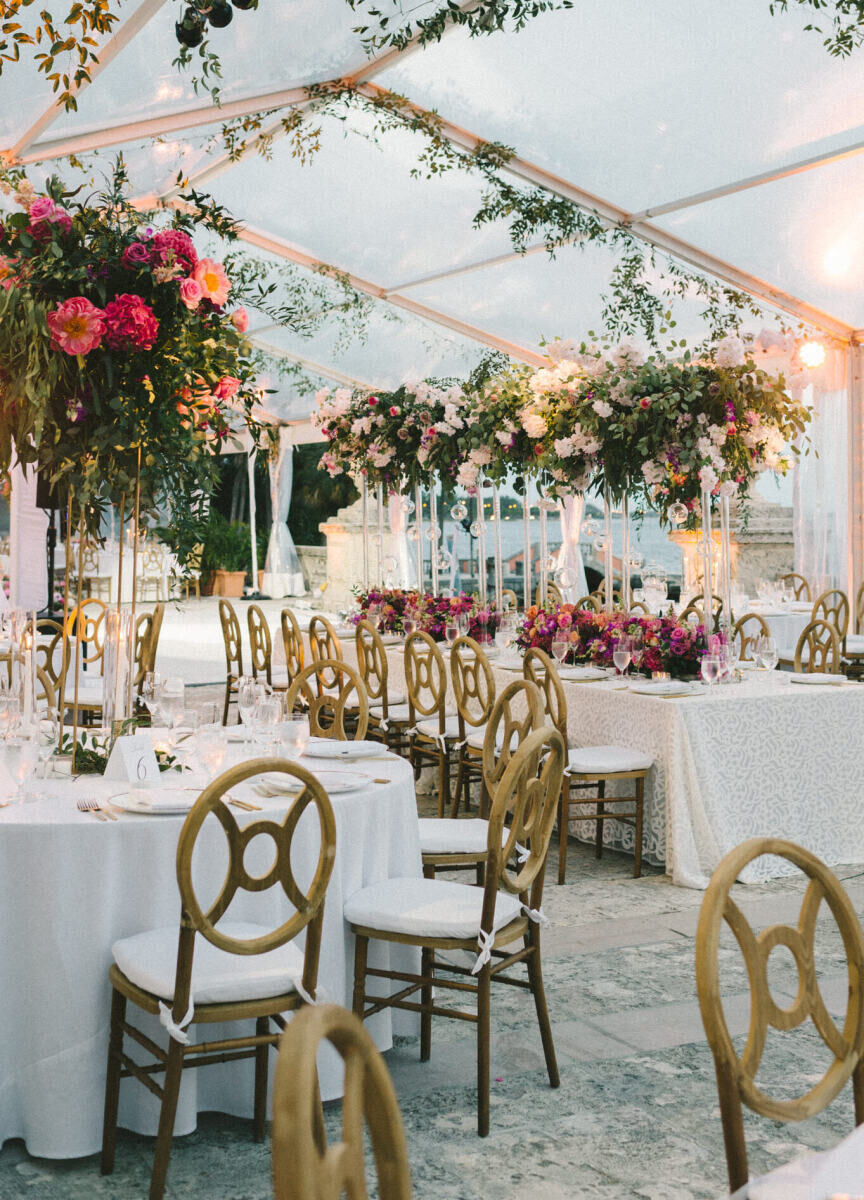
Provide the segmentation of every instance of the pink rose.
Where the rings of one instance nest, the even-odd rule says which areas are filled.
[[[373,396],[368,397],[368,402],[370,406],[377,406],[379,402],[377,397]]]
[[[400,409],[396,406],[391,406],[389,410],[390,415],[395,417],[399,415]]]
[[[52,340],[57,347],[69,355],[85,355],[100,346],[106,328],[105,313],[83,297],[74,297],[63,303],[57,310],[48,314],[46,318]]]
[[[27,230],[38,240],[47,240],[51,235],[51,226],[59,226],[63,233],[69,233],[72,224],[71,219],[66,211],[49,197],[39,197],[30,204],[29,212],[30,220]]]
[[[650,398],[644,396],[639,403],[641,409],[645,410],[650,406],[651,402]]]
[[[189,276],[181,281],[179,290],[182,303],[186,306],[188,310],[193,311],[199,306],[204,294],[200,284],[193,276]]]
[[[225,401],[229,400],[236,395],[241,386],[241,381],[235,377],[227,376],[220,379],[217,385],[213,390],[213,394],[217,399]]]
[[[55,207],[55,203],[50,197],[45,196],[37,198],[33,201],[29,209],[30,219],[32,224],[50,220],[53,215]]]
[[[231,317],[232,323],[237,331],[242,334],[247,332],[249,325],[249,319],[245,307],[240,307],[234,311]]]
[[[151,350],[158,334],[159,323],[152,309],[141,297],[134,294],[120,294],[106,306],[104,315],[106,329],[105,340],[112,349],[123,350]]]

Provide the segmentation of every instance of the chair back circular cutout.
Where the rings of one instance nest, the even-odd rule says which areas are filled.
[[[183,912],[183,928],[195,930],[217,947],[232,954],[251,955],[273,950],[295,938],[318,913],[322,906],[333,867],[336,849],[335,818],[327,792],[310,771],[285,759],[259,758],[242,763],[222,773],[202,791],[185,820],[179,836],[176,859],[176,870]],[[252,939],[238,939],[219,930],[218,923],[239,891],[261,893],[279,885],[295,912],[271,932]],[[264,773],[283,774],[303,785],[280,820],[267,816],[240,826],[223,797],[242,782]],[[221,827],[228,843],[228,868],[219,895],[205,908],[199,901],[193,879],[193,854],[206,820],[212,815]],[[300,820],[309,807],[317,811],[320,836],[318,859],[308,887],[300,887],[292,868],[291,843]],[[250,845],[258,837],[270,838],[276,851],[269,869],[262,875],[251,874],[244,863]]]
[[[439,722],[439,732],[444,733],[446,726],[447,675],[445,661],[440,649],[428,633],[414,630],[405,641],[404,665],[409,707],[409,720],[414,725],[418,717],[427,718],[437,717]]]
[[[545,651],[536,646],[527,650],[523,660],[523,677],[537,686],[540,690],[547,719],[562,735],[566,742],[567,734],[567,709],[565,693],[556,665]]]
[[[358,670],[364,682],[370,702],[380,702],[383,707],[383,718],[387,718],[389,668],[385,646],[379,632],[368,619],[363,619],[356,625],[355,640]]]
[[[845,640],[848,630],[850,611],[849,601],[845,593],[839,589],[829,589],[822,593],[815,602],[811,614],[811,621],[824,620],[833,625],[841,643]]]
[[[542,694],[536,684],[524,679],[510,682],[497,697],[485,730],[482,757],[482,773],[487,792],[492,796],[514,753],[530,733],[540,728],[544,722],[545,714]]]
[[[630,608],[630,613],[642,613],[648,616],[651,615],[648,607],[643,601],[631,601]]]
[[[560,799],[563,774],[567,760],[566,745],[559,731],[546,724],[527,736],[512,756],[495,790],[490,811],[488,833],[487,883],[484,898],[484,917],[494,914],[494,893],[499,888],[512,894],[522,894],[531,891],[531,906],[539,909],[546,858]],[[491,927],[484,922],[483,929]],[[510,864],[515,860],[515,870]]]
[[[696,936],[696,984],[703,1024],[715,1062],[719,1085],[754,1111],[775,1121],[797,1121],[822,1111],[842,1089],[864,1056],[864,1005],[862,1001],[862,978],[864,974],[864,937],[855,909],[838,879],[815,855],[790,841],[754,837],[729,852],[716,867],[702,902]],[[730,894],[744,867],[763,855],[775,855],[796,866],[809,880],[796,925],[775,924],[756,934]],[[782,1032],[800,1027],[809,1016],[834,1059],[815,1084],[810,1069],[803,1074],[811,1086],[798,1097],[779,1099],[768,1095],[756,1082],[769,1027]],[[848,979],[848,998],[844,1025],[840,1030],[830,1015],[817,980],[814,958],[817,919],[823,900],[833,916],[843,941]],[[746,1044],[740,1056],[727,1024],[721,993],[720,965],[731,966],[730,954],[719,946],[724,920],[731,930],[746,965],[750,992],[750,1021]],[[784,996],[782,1007],[772,995],[768,978],[768,960],[774,948],[784,946],[794,959],[797,970],[797,993],[790,1007]]]
[[[281,1039],[274,1086],[272,1125],[272,1169],[275,1200],[336,1200],[343,1195],[362,1200],[368,1196],[364,1147],[367,1129],[375,1165],[379,1200],[411,1200],[411,1177],[404,1128],[394,1088],[383,1059],[362,1021],[345,1009],[334,1005],[306,1006],[292,1018]],[[318,1081],[317,1054],[323,1041],[333,1045],[345,1064],[341,1141],[327,1147]]]
[[[598,596],[594,594],[589,594],[581,597],[577,602],[575,606],[577,610],[584,609],[592,609],[597,612],[601,611],[602,607],[602,603]]]
[[[106,604],[101,600],[94,598],[88,598],[75,605],[67,614],[65,629],[66,636],[81,645],[82,662],[89,668],[98,662],[100,666],[104,660],[104,644]]]
[[[795,600],[811,601],[812,598],[809,583],[803,575],[795,572],[790,572],[780,576],[780,582],[791,585],[793,589]]]
[[[218,607],[226,659],[226,669],[228,677],[238,678],[243,675],[242,654],[242,640],[240,624],[233,606],[228,600],[220,599]]]
[[[263,675],[268,683],[272,682],[271,676],[272,648],[271,637],[265,614],[257,604],[250,604],[247,613],[247,620],[249,636],[251,668],[253,676],[256,680],[259,674]]]
[[[291,682],[303,670],[305,658],[302,634],[294,612],[288,608],[284,608],[281,613],[281,628],[288,678]]]
[[[809,622],[802,632],[797,643],[794,656],[794,668],[796,672],[837,674],[841,672],[841,642],[835,626],[827,620],[817,619]]]
[[[765,620],[759,613],[746,613],[735,622],[732,633],[732,642],[738,641],[739,661],[754,661],[756,646],[760,637],[771,637],[770,628]]]
[[[490,717],[495,700],[495,680],[486,654],[475,640],[467,636],[459,636],[453,643],[450,654],[450,667],[453,690],[459,719],[460,737],[464,740],[466,727],[477,728],[485,724]]]
[[[310,619],[308,635],[312,662],[335,661],[343,661],[341,642],[329,620],[317,613]],[[336,676],[332,671],[328,670],[317,674],[317,685],[325,690],[336,686]]]
[[[325,660],[311,663],[295,677],[285,695],[285,708],[288,716],[300,707],[309,715],[311,736],[326,737],[342,740],[364,740],[368,728],[369,704],[364,683],[358,671],[342,660]],[[325,674],[330,682],[325,690],[322,686],[322,678]],[[352,739],[349,739],[349,726],[353,726]]]

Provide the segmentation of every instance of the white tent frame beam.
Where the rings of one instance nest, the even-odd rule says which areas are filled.
[[[472,273],[479,270],[499,265],[530,256],[545,250],[546,246],[545,242],[538,242],[527,247],[523,252],[513,251],[494,256],[463,265],[436,272],[397,284],[388,289],[388,293],[397,293],[429,283],[441,281]]]
[[[274,327],[268,326],[259,331],[249,331],[248,336],[250,341],[259,349],[272,356],[289,360],[297,363],[312,374],[328,379],[343,386],[371,392],[376,390],[373,385],[340,371],[336,368],[318,363],[302,355],[275,345],[260,336],[261,333]]]

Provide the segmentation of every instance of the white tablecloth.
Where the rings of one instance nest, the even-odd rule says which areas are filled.
[[[860,819],[860,801],[864,777],[860,732],[864,726],[864,685],[818,686],[792,684],[782,672],[755,672],[741,684],[718,685],[693,697],[662,699],[616,689],[615,681],[585,684],[565,683],[569,741],[578,746],[616,744],[643,750],[655,759],[646,784],[644,849],[648,862],[665,865],[676,884],[704,889],[719,860],[742,841],[753,836],[783,837],[804,845],[829,864],[864,862],[864,824]],[[606,821],[603,840],[633,849],[633,829]],[[779,859],[761,860],[746,869],[743,879],[754,882],[784,868]],[[500,687],[517,676],[495,669]],[[579,832],[593,835],[593,827],[581,822]]]
[[[179,925],[180,908],[175,873],[176,842],[184,817],[123,815],[115,822],[102,822],[75,809],[77,794],[119,792],[121,785],[91,780],[48,780],[49,798],[0,809],[0,969],[2,1012],[0,1019],[0,1142],[22,1136],[31,1154],[55,1159],[91,1154],[100,1147],[110,996],[107,974],[113,941],[150,928]],[[370,784],[364,790],[332,798],[337,830],[337,856],[326,899],[319,977],[322,998],[350,1006],[353,975],[353,943],[342,916],[344,901],[357,889],[396,875],[419,875],[421,868],[413,777],[408,763],[391,756],[361,766],[373,778],[390,778],[391,784]],[[251,1117],[253,1101],[253,1070],[250,1061],[187,1072],[184,1078],[176,1125],[178,1135],[194,1130],[198,1111],[212,1110]],[[144,1133],[156,1133],[157,1100],[135,1081],[124,1081],[121,1092],[120,1125]],[[292,910],[280,889],[256,895],[241,893],[229,911],[230,919],[281,923]],[[298,827],[299,852],[292,860],[302,884],[301,862],[313,869],[317,854],[317,821],[307,812]],[[224,840],[219,833],[207,845],[201,880],[215,891],[224,876]],[[322,1064],[322,1094],[328,1099],[341,1093],[341,1077],[335,1057]],[[390,1015],[383,1012],[367,1024],[380,1048],[391,1045]],[[135,1010],[134,1022],[164,1044],[166,1035],[156,1020]],[[208,1027],[208,1036],[237,1033],[239,1024]],[[414,966],[413,950],[397,947],[398,963]],[[266,808],[284,809],[286,801],[249,797]],[[241,825],[262,816],[231,809]],[[380,943],[372,949],[385,961],[386,948]],[[308,834],[300,837],[308,815]]]
[[[747,609],[763,617],[777,643],[780,658],[792,659],[800,636],[804,629],[811,620],[812,610],[809,604],[806,608],[786,607],[766,607],[754,602]]]

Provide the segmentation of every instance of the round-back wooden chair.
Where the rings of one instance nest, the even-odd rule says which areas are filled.
[[[857,591],[855,603],[855,633],[858,635],[864,635],[864,582],[862,582]]]
[[[286,692],[285,707],[288,716],[298,710],[308,714],[311,735],[339,740],[364,740],[368,727],[369,707],[365,686],[358,671],[342,660],[324,660],[311,663],[296,676]],[[321,676],[325,674],[329,682],[326,689],[321,686]]]
[[[504,610],[514,613],[519,609],[519,601],[516,593],[513,589],[507,588],[502,588],[502,597]]]
[[[368,1130],[377,1178],[377,1194],[381,1200],[411,1200],[411,1179],[405,1135],[397,1097],[383,1058],[358,1017],[335,1005],[307,1007],[293,1017],[282,1038],[275,1075],[271,1135],[274,1200],[320,1200],[325,1196],[367,1197],[363,1129]],[[327,1147],[317,1070],[317,1052],[324,1041],[334,1047],[345,1064],[345,1081],[342,1105],[341,1142]]]
[[[803,575],[795,572],[790,572],[780,576],[780,582],[789,585],[793,587],[795,599],[798,600],[811,601],[811,591],[809,583]]]
[[[547,599],[547,603],[560,604],[564,603],[563,593],[557,584],[552,580],[547,580],[546,589]],[[534,604],[540,606],[541,587],[539,583],[535,590]]]
[[[102,600],[95,598],[87,598],[70,609],[66,617],[65,634],[73,642],[77,641],[80,646],[82,668],[86,671],[98,670],[101,674],[104,664],[104,645],[106,604]]]
[[[135,631],[132,687],[136,697],[140,696],[141,688],[148,669],[150,640],[152,635],[153,617],[152,613],[141,613],[136,616]]]
[[[44,670],[56,690],[59,686],[70,657],[69,640],[63,636],[63,624],[48,618],[38,619],[36,625],[36,655],[37,667]]]
[[[737,640],[739,644],[739,661],[754,661],[756,646],[760,637],[771,637],[770,628],[765,620],[759,613],[745,613],[735,623],[732,633],[733,642]]]
[[[611,820],[633,829],[634,878],[641,875],[645,779],[653,763],[652,756],[630,747],[605,745],[597,747],[573,747],[568,750],[568,761],[562,786],[559,819],[559,860],[558,883],[565,883],[570,810],[575,807],[577,819],[592,820],[595,827],[595,856],[602,857],[604,824]],[[542,649],[534,647],[527,651],[523,664],[524,677],[537,684],[543,697],[547,718],[559,730],[566,746],[568,719],[565,691],[554,663]],[[606,787],[633,780],[633,795],[606,797]]]
[[[401,693],[391,693],[389,683],[389,665],[385,646],[380,634],[368,619],[363,619],[356,625],[355,640],[358,670],[364,682],[369,702],[369,728],[371,734],[396,752],[407,753],[409,744],[409,710],[406,696]]]
[[[864,1123],[864,1006],[861,989],[864,978],[864,934],[852,903],[835,875],[814,854],[788,841],[758,837],[744,842],[726,855],[716,867],[702,902],[696,936],[696,984],[702,1018],[715,1066],[730,1188],[734,1192],[748,1181],[748,1166],[741,1105],[776,1122],[798,1121],[822,1112],[852,1078],[856,1124]],[[796,926],[776,924],[756,934],[730,893],[744,868],[762,855],[775,855],[795,865],[809,880]],[[805,1090],[795,1098],[777,1099],[767,1094],[756,1081],[769,1028],[782,1032],[798,1028],[810,1017],[832,1058],[822,1077],[815,1081],[809,1060],[804,1074]],[[848,998],[844,1024],[839,1030],[828,1010],[815,973],[814,955],[817,918],[823,900],[831,911],[842,938],[848,973]],[[750,991],[750,1024],[745,1048],[739,1055],[726,1020],[720,986],[720,936],[724,921],[730,927],[746,965]],[[798,973],[797,995],[792,1003],[772,996],[767,974],[769,955],[780,945],[793,955]],[[729,966],[730,958],[724,950],[722,963]]]
[[[156,603],[151,615],[151,628],[148,646],[146,671],[151,672],[155,671],[158,646],[163,622],[165,607],[165,603],[161,601]]]
[[[329,620],[320,614],[316,614],[310,619],[308,634],[311,658],[313,662],[334,661],[343,661],[343,655],[341,642]],[[324,671],[316,677],[317,686],[325,690],[336,685],[336,678],[332,671]]]
[[[36,684],[34,701],[35,709],[53,711],[57,709],[57,695],[55,687],[50,675],[45,669],[37,664],[36,669]],[[6,669],[6,677],[9,685],[13,685],[13,654],[9,652],[0,654],[0,670],[4,665]],[[24,656],[22,652],[16,650],[14,658],[17,662],[19,671],[24,669]]]
[[[797,643],[794,656],[794,668],[795,672],[838,674],[842,672],[842,662],[841,643],[834,625],[826,620],[811,620],[802,632]]]
[[[489,1131],[490,995],[492,982],[516,983],[508,968],[524,961],[539,1023],[550,1086],[559,1087],[559,1075],[543,986],[539,936],[545,868],[566,758],[566,746],[557,730],[545,727],[530,734],[514,754],[497,787],[489,816],[485,881],[483,889],[436,879],[395,878],[360,890],[350,898],[343,912],[355,935],[354,1013],[364,1018],[386,1008],[418,1009],[411,996],[419,992],[421,1019],[420,1056],[424,1062],[431,1053],[432,1014],[475,1022],[477,1031],[478,1134],[485,1137]],[[366,994],[369,939],[413,945],[421,949],[421,973],[397,972],[399,980],[393,995],[385,985],[383,997],[379,977],[394,977],[376,965],[374,972],[377,994]],[[476,1013],[444,1007],[432,990],[449,988],[477,997]],[[460,950],[477,955],[473,968],[436,960],[436,953]]]
[[[459,740],[459,718],[447,712],[447,670],[442,652],[429,634],[415,630],[405,639],[404,666],[409,708],[409,726],[411,730],[411,760],[417,776],[424,766],[436,766],[438,771],[438,815],[440,819],[450,809],[451,799],[450,777],[452,753]]]
[[[220,599],[218,607],[226,660],[226,680],[222,724],[227,726],[230,706],[237,693],[239,680],[243,675],[241,628],[233,605],[227,599]]]
[[[855,598],[854,632],[847,634],[844,650],[844,658],[848,660],[848,668],[851,675],[859,678],[864,670],[864,582],[859,587]]]
[[[485,652],[475,640],[467,636],[459,636],[452,644],[450,655],[450,671],[458,718],[459,741],[457,778],[454,790],[451,816],[457,817],[463,793],[467,810],[470,798],[471,780],[483,783],[482,760],[484,730],[494,706],[496,692],[494,675]]]
[[[177,846],[176,871],[181,903],[179,938],[177,925],[120,939],[111,949],[115,960],[109,971],[112,1001],[101,1168],[104,1175],[113,1171],[121,1079],[133,1076],[157,1093],[161,1106],[149,1200],[162,1200],[170,1156],[176,1109],[183,1068],[245,1057],[255,1060],[254,1138],[263,1142],[266,1128],[268,1049],[277,1045],[286,1025],[283,1015],[314,999],[317,983],[324,900],[336,853],[335,817],[325,789],[308,770],[287,760],[268,758],[247,761],[226,771],[203,790],[184,821]],[[281,773],[299,782],[299,792],[279,821],[269,816],[239,824],[224,798],[235,787],[262,773]],[[229,856],[228,869],[218,895],[203,902],[193,882],[193,853],[206,824],[205,842],[221,825]],[[279,887],[292,911],[277,927],[222,920],[237,893],[258,893]],[[295,877],[291,859],[292,841],[299,822],[308,808],[318,814],[319,852],[311,882],[305,890]],[[127,1001],[160,1018],[171,1036],[167,1053],[126,1022]],[[255,1019],[255,1037],[245,1027],[237,1038],[191,1043],[186,1030],[192,1026]],[[267,839],[276,852],[265,875],[250,874],[245,861],[248,845],[260,836]],[[123,1051],[126,1034],[155,1056],[150,1067],[137,1066]],[[304,951],[290,944],[305,929]],[[154,1078],[164,1071],[161,1088]]]
[[[274,679],[272,661],[272,640],[266,616],[260,606],[254,603],[249,605],[247,612],[247,620],[249,636],[251,669],[254,678],[258,679],[261,675],[275,691],[286,691],[291,681],[290,675],[287,681]]]
[[[839,589],[829,589],[822,593],[815,602],[811,614],[811,623],[821,620],[826,621],[834,627],[840,643],[841,649],[844,647],[848,631],[850,612],[849,602],[845,593]]]
[[[630,614],[639,612],[650,616],[650,611],[648,607],[644,602],[638,601],[631,601],[630,608]]]
[[[281,630],[289,684],[303,670],[305,659],[303,639],[299,624],[292,610],[284,608],[281,613]]]
[[[597,612],[601,611],[603,605],[599,597],[595,594],[587,594],[579,599],[576,603],[576,609],[592,609]]]

